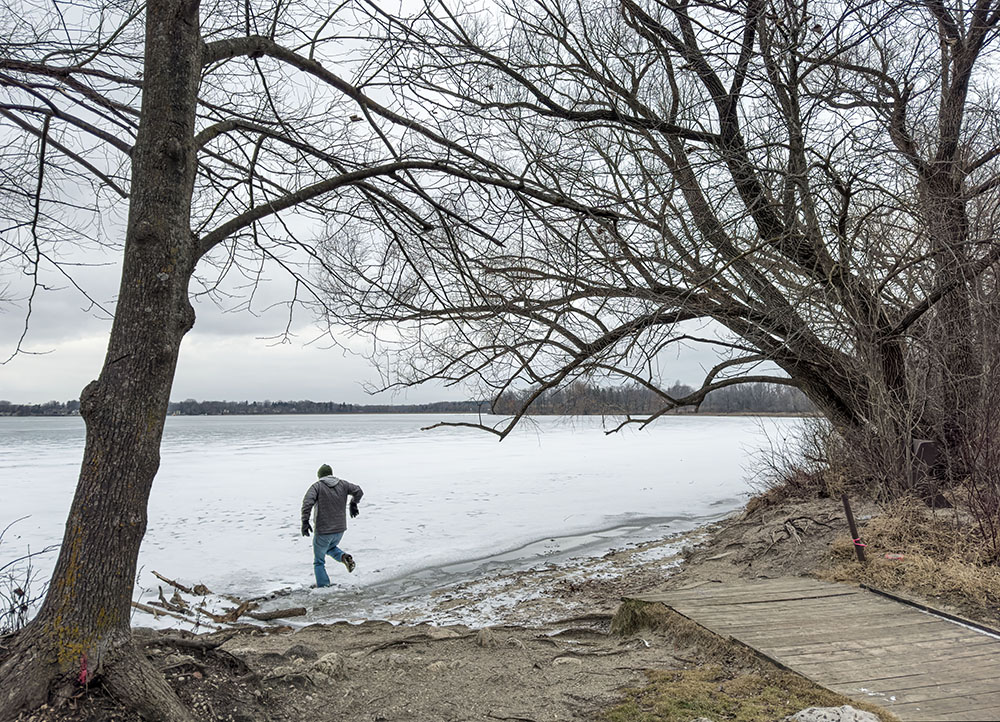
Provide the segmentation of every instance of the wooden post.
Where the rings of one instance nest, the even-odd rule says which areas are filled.
[[[859,536],[855,519],[846,492],[842,496],[842,500],[847,518],[854,547],[858,561],[863,563],[866,562],[865,547]]]

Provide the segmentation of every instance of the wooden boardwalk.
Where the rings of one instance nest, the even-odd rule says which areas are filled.
[[[903,721],[1000,720],[1000,638],[948,620],[860,588],[797,577],[734,584],[707,583],[699,587],[642,594],[638,599],[663,603],[702,626],[722,636],[734,638],[788,668],[825,687],[855,699],[869,701],[888,708]]]

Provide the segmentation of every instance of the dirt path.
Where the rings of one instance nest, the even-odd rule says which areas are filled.
[[[622,596],[631,589],[657,587],[678,567],[681,549],[700,537],[699,533],[656,541],[611,552],[602,557],[519,572],[499,572],[438,591],[431,603],[400,612],[397,624],[375,621],[358,624],[314,625],[292,631],[242,631],[219,648],[243,661],[256,682],[256,710],[235,703],[231,719],[316,720],[372,722],[378,720],[523,720],[527,722],[598,719],[602,710],[622,700],[625,689],[646,683],[645,669],[683,665],[667,636],[651,632],[628,640],[609,634],[611,618]],[[196,708],[207,709],[219,695],[206,674],[199,678],[183,665],[172,671],[172,681]],[[503,626],[472,627],[459,625],[435,626],[454,619],[499,620]]]
[[[382,622],[308,627],[291,634],[233,638],[221,648],[242,658],[261,678],[272,720],[339,720],[371,722],[377,720],[589,720],[596,719],[599,711],[621,699],[623,687],[642,685],[646,668],[680,665],[667,638],[654,634],[628,640],[607,635],[608,618],[591,618],[532,629],[501,627],[472,630],[466,627],[394,626]]]

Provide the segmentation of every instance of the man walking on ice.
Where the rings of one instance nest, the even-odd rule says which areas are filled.
[[[344,564],[349,573],[354,571],[356,565],[351,555],[346,553],[337,546],[347,529],[345,506],[350,495],[350,515],[353,519],[359,515],[358,504],[363,495],[362,489],[356,485],[334,476],[330,466],[324,463],[318,470],[318,480],[308,490],[303,500],[301,513],[302,535],[308,537],[313,530],[310,520],[312,509],[316,506],[315,534],[313,538],[314,568],[317,588],[331,586],[325,566],[325,559],[327,555]]]

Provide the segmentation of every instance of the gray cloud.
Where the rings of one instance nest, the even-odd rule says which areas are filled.
[[[322,334],[307,310],[296,310],[292,342],[275,345],[270,339],[282,333],[288,321],[288,308],[282,302],[291,296],[292,282],[279,271],[256,288],[251,311],[230,311],[246,302],[246,291],[235,288],[238,279],[229,279],[228,298],[195,297],[196,325],[183,344],[172,398],[247,400],[307,399],[367,403],[391,401],[406,403],[469,398],[467,390],[425,386],[398,394],[368,395],[364,384],[378,384],[378,373],[364,357],[335,347],[336,343],[358,352],[365,350],[364,341],[347,335],[308,344]],[[34,302],[25,349],[42,354],[25,353],[0,367],[0,398],[23,404],[77,398],[83,387],[99,373],[111,322],[60,275],[47,268],[41,281],[59,290],[40,292]],[[715,354],[702,346],[663,353],[657,360],[659,376],[668,384],[675,380],[694,385],[699,383],[705,370],[716,363]],[[22,331],[29,283],[25,276],[6,277],[14,302],[0,305],[0,359],[10,356]],[[75,280],[111,311],[120,272],[116,265],[73,268]],[[101,258],[89,253],[89,262],[101,262]],[[700,335],[713,336],[711,330],[702,327]]]

